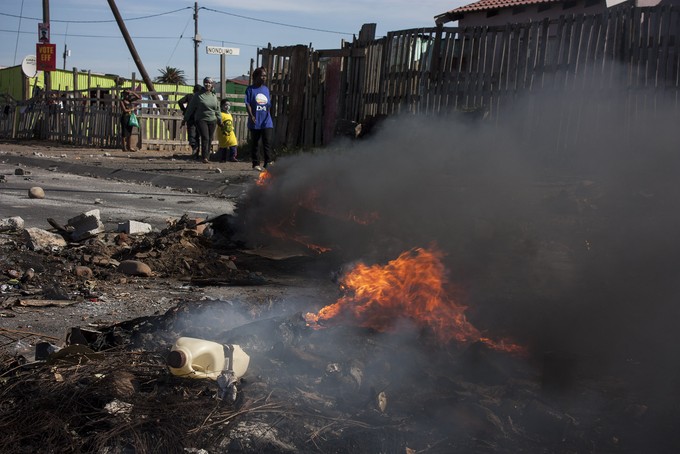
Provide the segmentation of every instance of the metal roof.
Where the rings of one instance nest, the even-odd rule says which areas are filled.
[[[435,16],[435,21],[438,23],[444,23],[457,20],[462,17],[463,13],[515,7],[519,6],[540,4],[553,3],[562,3],[564,0],[481,0],[476,2],[457,8]]]

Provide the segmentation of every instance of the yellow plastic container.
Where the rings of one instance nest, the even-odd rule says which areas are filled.
[[[249,356],[237,345],[224,345],[211,341],[187,337],[180,337],[175,342],[168,357],[168,366],[171,373],[178,376],[200,379],[206,378],[215,380],[225,369],[232,369],[237,379],[245,374],[249,364]]]

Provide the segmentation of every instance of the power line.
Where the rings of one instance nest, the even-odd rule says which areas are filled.
[[[353,33],[350,33],[335,31],[320,29],[288,24],[266,20],[240,15],[217,10],[210,8],[202,7],[198,9],[204,9],[208,11],[240,18],[265,23],[287,27],[307,30],[328,33],[353,36]]]
[[[266,45],[260,45],[243,43],[230,41],[226,41],[222,39],[220,40],[203,38],[204,43],[205,42],[212,42],[226,44],[245,46],[250,47],[254,47],[258,48],[267,47]]]
[[[189,19],[185,25],[185,26],[177,41],[173,50],[170,55],[166,64],[166,66],[168,66],[181,41],[188,26],[192,19],[193,18],[189,18]]]
[[[68,37],[73,38],[91,38],[114,39],[122,39],[121,35],[90,35],[69,33]],[[257,48],[266,47],[266,45],[261,45],[244,43],[227,41],[220,39],[212,39],[204,38],[203,42],[225,43]],[[135,39],[147,39],[170,40],[175,40],[179,38],[173,36],[131,36]],[[0,29],[0,33],[5,32],[15,34],[28,34],[33,35],[33,32],[12,30],[4,29]],[[51,32],[51,36],[67,36],[65,33],[57,33]],[[180,36],[179,40],[185,40],[192,41],[193,37],[188,37]]]
[[[152,18],[166,15],[171,14],[188,9],[191,9],[191,7],[185,7],[171,11],[155,14],[123,19],[126,21],[131,21]],[[85,24],[92,23],[90,24],[101,23],[108,23],[115,22],[115,19],[111,20],[64,20],[50,19],[50,22],[67,23],[78,23]],[[26,17],[21,15],[17,15],[6,13],[0,13],[0,15],[22,19],[36,20],[37,21],[42,22],[42,18]],[[23,11],[23,5],[22,8]]]
[[[107,38],[105,39],[113,38],[120,39],[123,37],[120,35],[95,35],[77,34],[69,33],[67,37],[93,38]],[[178,39],[174,36],[134,36],[135,39],[171,39],[173,40]],[[25,34],[29,34],[33,35],[35,32],[22,31],[18,32],[15,30],[0,29],[0,32],[7,32]],[[51,36],[67,36],[63,33],[57,33],[51,32]],[[184,39],[190,39],[189,37]]]
[[[15,45],[14,59],[13,64],[16,64],[16,58],[18,47],[20,30],[21,28],[21,20],[20,18],[18,27],[16,33],[17,31],[17,37]],[[20,14],[24,13],[23,12],[24,0],[22,0]]]

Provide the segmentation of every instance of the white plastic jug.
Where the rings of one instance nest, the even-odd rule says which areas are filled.
[[[245,374],[249,364],[249,356],[237,345],[224,345],[211,341],[187,337],[180,337],[175,342],[168,357],[168,366],[172,374],[190,378],[207,378],[215,380],[224,369],[232,369],[237,379]]]
[[[246,372],[249,365],[249,356],[243,351],[239,345],[233,344],[228,344],[223,347],[227,353],[225,368],[232,370],[236,378],[241,378]]]

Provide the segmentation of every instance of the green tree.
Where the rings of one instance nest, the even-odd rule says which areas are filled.
[[[186,80],[185,78],[184,71],[174,67],[166,66],[165,69],[158,69],[161,75],[155,78],[155,83],[181,84],[186,84]]]

